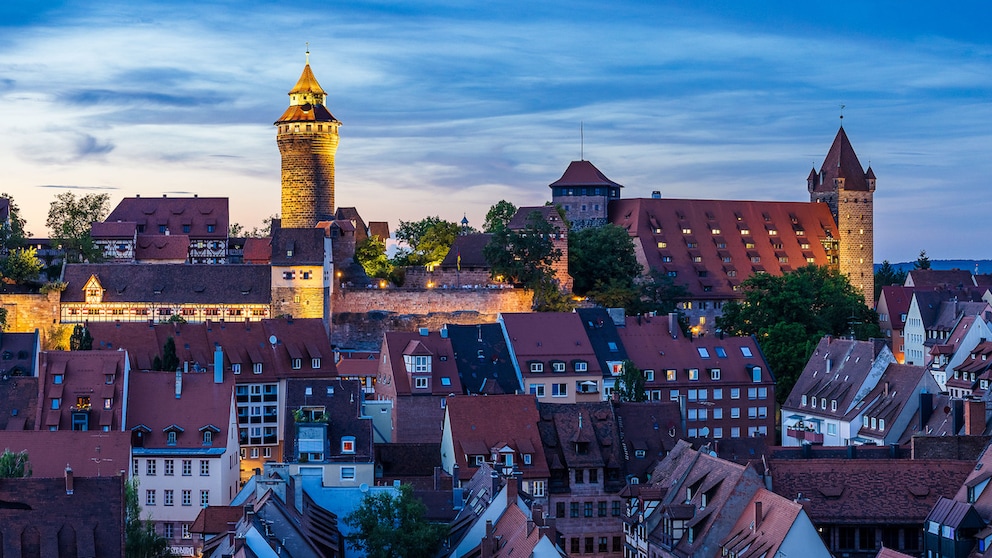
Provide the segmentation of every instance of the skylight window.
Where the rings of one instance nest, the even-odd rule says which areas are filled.
[[[707,348],[703,347],[697,347],[697,349],[698,353],[701,358],[710,358],[709,352],[708,352]]]
[[[743,345],[740,349],[744,357],[749,358],[754,357],[750,348]]]
[[[727,354],[724,348],[719,346],[714,348],[716,349],[715,350],[717,357],[722,358],[727,358]]]

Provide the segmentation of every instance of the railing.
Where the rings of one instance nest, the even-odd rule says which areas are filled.
[[[806,441],[815,444],[823,444],[823,434],[802,429],[791,428],[787,428],[786,432],[788,437],[794,438],[801,441]]]

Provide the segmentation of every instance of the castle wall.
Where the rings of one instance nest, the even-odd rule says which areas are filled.
[[[341,289],[334,294],[333,302],[331,342],[336,346],[364,350],[378,350],[385,331],[414,331],[423,326],[435,331],[446,323],[463,324],[493,323],[500,312],[530,312],[532,304],[532,292],[522,289],[373,289],[357,290]]]
[[[33,332],[36,328],[41,332],[43,342],[47,328],[59,322],[61,292],[53,291],[46,294],[0,294],[0,306],[7,310],[7,326],[5,331],[12,332]]]

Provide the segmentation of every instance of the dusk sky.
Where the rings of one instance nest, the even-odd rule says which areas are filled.
[[[367,220],[416,220],[431,214],[480,226],[487,208],[502,198],[521,206],[543,204],[569,161],[580,158],[580,122],[584,128],[584,156],[623,188],[623,197],[648,197],[653,189],[668,197],[808,201],[805,176],[820,165],[837,130],[842,103],[846,130],[864,166],[871,165],[877,175],[875,260],[909,261],[925,248],[932,259],[991,257],[984,231],[992,210],[992,52],[992,7],[986,2],[704,2],[488,2],[430,1],[408,2],[119,2],[53,1],[0,3],[0,191],[12,194],[35,235],[45,236],[48,205],[59,191],[109,192],[113,206],[124,196],[198,195],[231,197],[232,219],[251,228],[279,209],[280,167],[273,123],[289,103],[287,93],[301,73],[307,40],[313,72],[328,94],[328,108],[342,123],[336,170],[336,204],[356,207]]]

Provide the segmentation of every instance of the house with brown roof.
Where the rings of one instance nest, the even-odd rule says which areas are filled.
[[[141,371],[130,374],[126,428],[132,433],[132,449],[131,478],[139,481],[139,498],[143,516],[149,516],[155,527],[175,547],[188,546],[192,539],[192,526],[201,508],[213,505],[229,505],[239,488],[239,453],[234,400],[234,377],[220,369],[184,373],[181,369],[174,372]]]
[[[544,312],[540,313],[501,313],[496,320],[501,324],[514,365],[525,391],[543,401],[558,403],[568,403],[601,401],[605,399],[603,392],[604,375],[595,352],[588,339],[580,315],[575,313]]]
[[[44,556],[53,558],[92,557],[123,558],[125,554],[125,516],[124,477],[120,475],[97,477],[82,477],[75,475],[72,469],[66,468],[60,477],[46,478],[41,477],[0,479],[0,540],[3,544],[3,556],[15,558]]]
[[[463,393],[451,342],[444,328],[437,332],[431,332],[426,328],[421,328],[416,332],[386,332],[384,337],[379,365],[378,381],[374,385],[376,399],[389,401],[393,403],[392,424],[393,442],[406,443],[428,443],[440,441],[446,403],[452,396]]]
[[[611,180],[590,162],[585,160],[571,161],[563,174],[559,179],[549,185],[555,205],[561,206],[574,231],[590,227],[599,227],[607,224],[607,211],[610,200],[619,200],[622,185]]]
[[[912,295],[916,288],[911,287],[892,285],[894,286],[883,286],[876,307],[879,317],[879,325],[894,356],[899,363],[905,363],[905,346],[904,331],[910,305],[912,301]]]
[[[90,233],[95,245],[100,248],[105,261],[123,263],[134,263],[137,242],[137,223],[130,221],[107,221],[92,223]]]
[[[33,478],[62,478],[67,463],[73,470],[76,477],[100,477],[115,476],[126,470],[130,461],[131,437],[129,432],[118,429],[107,432],[92,430],[87,432],[64,430],[57,431],[39,430],[0,430],[0,453],[4,448],[16,452],[27,451]]]
[[[65,266],[62,279],[67,285],[61,296],[61,323],[108,322],[165,322],[177,315],[187,322],[220,321],[256,321],[270,317],[272,296],[270,271],[267,266],[247,265],[159,265],[106,263],[102,264],[70,264]]]
[[[276,316],[290,316],[294,318],[319,318],[330,324],[330,299],[333,270],[331,258],[331,239],[320,229],[288,229],[278,228],[272,232],[271,277],[272,314]]]
[[[41,429],[52,431],[64,430],[79,431],[99,430],[103,432],[122,431],[124,427],[131,368],[127,352],[79,351],[49,351],[42,353],[42,363],[39,379],[41,402],[40,415],[37,422]]]
[[[285,439],[287,450],[281,460],[289,465],[289,475],[303,474],[320,476],[324,486],[353,486],[375,484],[372,421],[370,417],[363,416],[362,407],[364,396],[359,382],[353,380],[307,378],[287,380],[286,405]]]
[[[978,294],[969,295],[966,291],[953,291],[940,290],[914,292],[907,316],[904,335],[906,350],[906,363],[929,367],[931,359],[931,348],[935,345],[944,343],[963,317],[979,315],[992,310],[988,303],[980,299]],[[936,378],[942,387],[947,378]]]
[[[708,438],[717,439],[764,436],[775,431],[775,379],[754,338],[710,335],[689,338],[682,334],[675,315],[628,319],[618,332],[629,357],[645,376],[645,389],[650,400],[684,401],[686,406],[686,435],[690,438]]]
[[[928,368],[938,382],[944,381],[945,390],[954,397],[965,397],[976,394],[975,389],[988,389],[988,377],[980,378],[982,374],[981,367],[975,365],[975,361],[982,361],[985,348],[978,349],[992,337],[991,317],[987,312],[978,315],[962,317],[947,339],[942,343],[934,345],[931,349],[932,360]]]
[[[192,264],[208,264],[227,263],[227,246],[229,221],[228,198],[201,197],[143,198],[138,196],[131,198],[123,198],[105,220],[103,226],[97,227],[95,232],[99,234],[104,245],[104,253],[117,252],[117,245],[124,237],[119,234],[112,236],[106,235],[115,227],[122,230],[112,232],[119,233],[133,224],[137,235],[185,235],[188,239],[184,260]]]
[[[0,332],[0,379],[5,380],[15,376],[34,377],[39,376],[40,352],[40,335],[39,330],[32,332]]]
[[[445,327],[451,342],[459,375],[465,394],[509,394],[522,392],[522,387],[500,324],[489,323],[485,324],[466,325],[448,324]]]
[[[647,401],[645,402],[613,402],[612,409],[617,421],[620,448],[624,465],[625,481],[631,483],[646,483],[660,461],[674,448],[678,441],[686,439],[686,427],[678,401]]]
[[[763,480],[754,469],[726,461],[712,455],[707,451],[695,451],[686,441],[680,441],[657,467],[649,485],[629,485],[624,493],[627,504],[624,516],[624,529],[629,556],[641,558],[653,557],[716,556],[736,532],[734,528],[740,518],[745,514],[755,495],[763,486]]]
[[[855,444],[865,416],[865,405],[873,402],[867,398],[871,393],[877,398],[876,386],[884,386],[882,378],[887,369],[895,360],[891,352],[882,340],[858,341],[824,336],[814,351],[781,409],[782,446],[798,446],[805,443],[832,446]],[[902,430],[895,432],[891,424],[879,424],[875,427],[890,434],[901,435]],[[900,397],[909,396],[904,390],[897,390]]]
[[[493,467],[515,467],[520,474],[521,490],[546,506],[548,500],[549,462],[545,455],[539,425],[541,418],[535,398],[530,395],[491,395],[487,396],[458,396],[449,398],[445,411],[441,444],[442,468],[460,483],[469,481],[481,465],[488,462]]]
[[[914,416],[918,416],[921,393],[937,393],[939,389],[931,373],[926,368],[890,363],[876,385],[862,400],[861,409],[861,426],[851,443],[860,444],[874,444],[883,446],[893,443],[898,443],[906,429],[911,425]]]
[[[336,378],[332,349],[320,319],[267,319],[260,322],[217,322],[150,325],[146,324],[97,322],[87,325],[94,340],[94,354],[125,349],[130,357],[131,367],[140,370],[152,370],[155,359],[161,357],[166,343],[172,337],[181,368],[185,371],[220,371],[234,378],[237,410],[238,441],[241,447],[241,473],[244,480],[266,460],[283,460],[284,441],[287,380],[291,378]]]
[[[788,556],[799,555],[811,557],[827,558],[831,556],[819,534],[800,503],[782,497],[768,490],[762,488],[757,491],[727,538],[721,542],[721,556],[735,557],[752,556]]]
[[[624,452],[611,402],[564,404],[542,403],[538,402],[541,420],[538,426],[551,475],[548,493],[548,509],[556,519],[556,527],[565,540],[564,548],[573,555],[581,553],[604,557],[623,557],[623,535],[621,515],[623,501],[619,493],[626,484],[624,465]]]
[[[918,556],[923,548],[924,520],[941,496],[955,493],[975,466],[975,459],[908,459],[900,457],[890,448],[875,448],[871,446],[849,446],[840,451],[809,446],[807,451],[773,451],[766,459],[772,490],[779,496],[800,502],[833,556],[846,554],[854,558],[872,558],[883,547]]]

